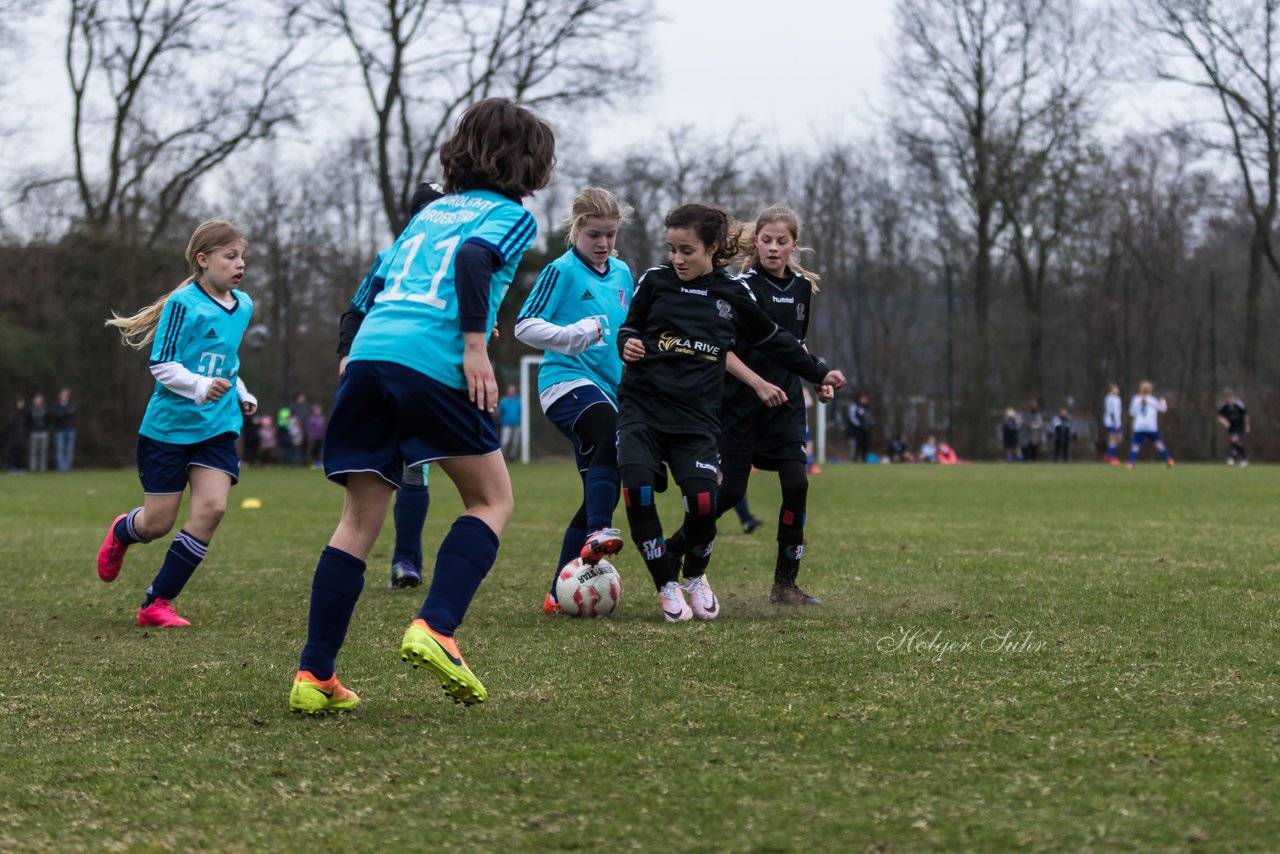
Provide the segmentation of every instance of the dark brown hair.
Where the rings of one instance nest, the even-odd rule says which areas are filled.
[[[668,229],[686,229],[692,231],[707,248],[716,247],[712,257],[713,267],[724,267],[737,257],[741,228],[725,210],[715,206],[694,203],[678,206],[667,213],[663,226]]]
[[[555,162],[555,139],[552,129],[533,112],[507,99],[492,98],[476,102],[464,111],[451,138],[440,149],[440,159],[443,169],[445,191],[452,193],[470,189],[488,189],[522,198],[548,185]]]

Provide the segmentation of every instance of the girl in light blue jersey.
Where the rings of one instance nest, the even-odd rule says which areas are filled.
[[[579,473],[583,481],[583,500],[565,531],[562,546],[543,605],[545,614],[560,613],[555,587],[559,569],[578,556],[589,563],[619,552],[624,543],[620,531],[611,524],[620,491],[616,451],[617,415],[617,388],[622,376],[622,362],[616,347],[616,332],[625,318],[635,285],[629,267],[613,253],[619,227],[631,210],[606,189],[589,187],[574,199],[568,226],[569,251],[545,267],[521,310],[514,333],[526,345],[547,351],[538,378],[540,402],[545,414],[573,444]]]
[[[366,560],[383,525],[392,494],[399,487],[406,467],[435,461],[458,490],[465,509],[439,546],[427,599],[402,638],[401,658],[434,673],[451,699],[468,705],[485,701],[488,692],[463,659],[454,635],[482,581],[496,560],[498,540],[513,510],[511,485],[491,415],[498,402],[498,387],[485,345],[519,261],[536,235],[536,223],[520,200],[548,184],[554,163],[554,136],[549,126],[529,111],[505,99],[488,99],[469,106],[440,152],[446,194],[414,216],[384,258],[376,275],[386,282],[359,328],[342,377],[324,440],[325,475],[347,489],[341,519],[315,567],[306,642],[290,694],[291,710],[306,713],[343,712],[356,707],[359,698],[338,681],[334,667],[363,585]]]
[[[119,575],[127,547],[166,535],[175,523],[184,490],[190,485],[191,497],[188,521],[173,541],[137,615],[138,625],[168,627],[188,626],[171,605],[202,560],[225,511],[230,487],[238,480],[239,460],[235,443],[245,416],[254,414],[257,403],[239,376],[238,347],[252,315],[252,300],[237,288],[244,274],[245,240],[237,228],[228,222],[213,219],[198,226],[185,251],[191,275],[182,286],[131,317],[114,316],[106,324],[120,329],[124,342],[138,349],[151,344],[151,372],[157,381],[138,434],[137,459],[145,505],[115,518],[98,553],[98,577],[110,583]]]

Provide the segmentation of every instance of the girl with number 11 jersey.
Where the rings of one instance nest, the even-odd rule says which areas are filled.
[[[428,596],[402,638],[401,658],[431,672],[454,701],[469,704],[484,702],[488,692],[463,659],[454,635],[481,583],[496,560],[500,535],[510,518],[514,499],[492,417],[499,392],[486,349],[488,336],[521,257],[537,234],[535,220],[522,206],[521,199],[548,184],[554,163],[553,131],[533,113],[503,98],[479,101],[464,112],[452,137],[440,149],[446,195],[417,214],[397,239],[378,273],[386,283],[357,334],[340,384],[324,442],[325,476],[347,488],[341,521],[315,566],[307,639],[290,695],[291,710],[305,713],[344,712],[358,705],[358,696],[337,682],[335,663],[362,587],[366,560],[383,525],[393,491],[400,486],[404,468],[435,461],[456,486],[465,508],[439,546]]]

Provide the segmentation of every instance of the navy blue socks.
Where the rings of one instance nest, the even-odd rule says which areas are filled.
[[[398,492],[394,505],[395,547],[392,560],[393,564],[402,560],[409,560],[420,572],[423,566],[422,533],[430,502],[429,488],[425,485],[411,485],[406,482]]]
[[[299,669],[309,671],[320,681],[326,680],[334,674],[336,656],[344,642],[354,608],[363,587],[366,564],[352,555],[327,545],[319,558],[313,580],[308,629],[308,638],[301,655]]]
[[[587,531],[591,532],[612,527],[612,517],[618,501],[620,482],[619,470],[615,466],[599,465],[589,467],[585,473],[584,484],[584,496],[587,515]]]
[[[451,636],[462,621],[481,583],[495,562],[499,544],[498,537],[486,523],[476,517],[463,515],[456,520],[440,546],[428,595],[419,614],[434,631],[442,635]]]
[[[157,598],[171,600],[179,595],[207,553],[208,545],[196,539],[183,529],[175,537],[166,555],[160,570],[147,590],[143,608],[149,605]]]

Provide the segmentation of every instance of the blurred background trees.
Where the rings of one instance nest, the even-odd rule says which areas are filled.
[[[559,132],[557,183],[530,202],[543,227],[506,302],[492,352],[506,384],[526,350],[508,333],[539,266],[564,251],[564,219],[574,191],[592,183],[610,187],[636,209],[617,246],[636,274],[665,259],[662,215],[681,201],[714,201],[744,220],[771,203],[789,204],[806,219],[806,264],[823,275],[810,342],[873,398],[880,442],[892,433],[948,435],[965,456],[994,455],[998,415],[1035,398],[1047,412],[1070,405],[1088,432],[1110,381],[1129,394],[1147,377],[1171,400],[1167,437],[1180,457],[1206,457],[1219,439],[1213,413],[1222,386],[1233,385],[1251,407],[1259,455],[1278,453],[1277,355],[1264,336],[1277,314],[1275,227],[1280,169],[1280,80],[1272,56],[1275,4],[1134,0],[1102,17],[1098,4],[1041,0],[897,0],[888,111],[855,135],[782,148],[759,126],[718,133],[676,120],[641,139],[615,141],[589,156],[590,117],[621,108],[652,81],[646,52],[649,0],[333,0],[247,4],[247,0],[72,0],[59,4],[65,82],[74,106],[62,168],[22,171],[0,206],[0,393],[7,400],[70,385],[81,404],[80,444],[87,462],[127,463],[150,385],[145,354],[126,350],[101,321],[152,301],[184,277],[182,250],[194,224],[214,214],[232,214],[251,236],[248,288],[256,302],[255,326],[242,351],[245,379],[269,408],[302,393],[327,405],[336,384],[336,321],[374,257],[403,226],[416,183],[438,177],[437,150],[467,103],[492,94],[513,97],[544,112]],[[1157,80],[1186,95],[1186,110],[1158,126],[1112,127],[1120,83]],[[0,55],[21,57],[24,15],[50,8],[48,0],[0,0]],[[0,146],[7,162],[22,160],[16,137],[0,121]],[[15,86],[20,74],[6,59],[0,87]],[[225,73],[200,73],[211,60]]]

